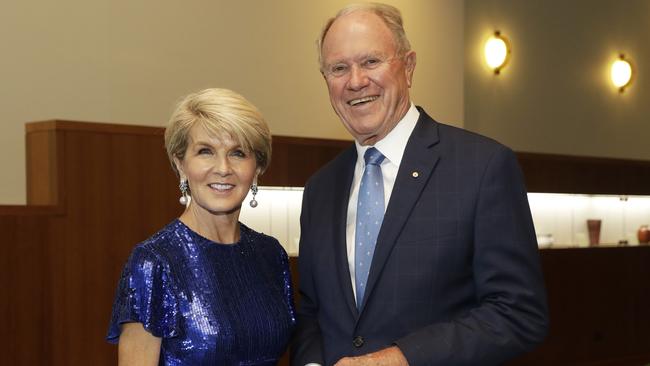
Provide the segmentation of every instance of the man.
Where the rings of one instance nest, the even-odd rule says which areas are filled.
[[[417,58],[405,35],[399,10],[383,4],[363,4],[346,7],[325,25],[319,44],[321,68],[334,110],[355,140],[355,144],[315,174],[306,185],[301,216],[301,238],[299,255],[300,303],[297,328],[292,346],[292,364],[301,365],[312,363],[324,365],[496,365],[529,350],[545,337],[547,326],[547,307],[534,230],[522,177],[513,152],[493,140],[436,122],[410,102],[409,91]]]

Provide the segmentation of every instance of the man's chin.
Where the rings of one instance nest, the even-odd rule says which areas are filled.
[[[377,131],[371,131],[373,132],[361,133],[352,133],[353,136],[358,143],[363,146],[370,145],[374,145],[379,139],[379,135],[375,132]]]

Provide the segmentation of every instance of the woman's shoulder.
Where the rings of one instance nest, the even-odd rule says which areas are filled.
[[[166,262],[169,257],[176,254],[181,248],[179,240],[179,220],[175,219],[160,230],[141,242],[135,245],[133,249],[132,255],[137,255],[149,259]]]
[[[241,224],[241,229],[242,237],[251,244],[258,248],[265,250],[278,251],[286,254],[285,250],[276,238],[267,234],[260,232],[254,230],[242,223]]]

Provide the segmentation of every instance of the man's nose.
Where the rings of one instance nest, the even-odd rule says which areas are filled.
[[[355,90],[359,90],[367,86],[369,81],[367,71],[358,65],[355,64],[350,67],[350,78],[348,84],[350,89]]]

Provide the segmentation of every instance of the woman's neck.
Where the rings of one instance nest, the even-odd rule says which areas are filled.
[[[188,227],[202,236],[216,243],[229,244],[233,244],[238,242],[240,238],[239,209],[235,212],[224,214],[213,214],[206,211],[201,208],[197,208],[196,205],[192,205],[178,218]]]

